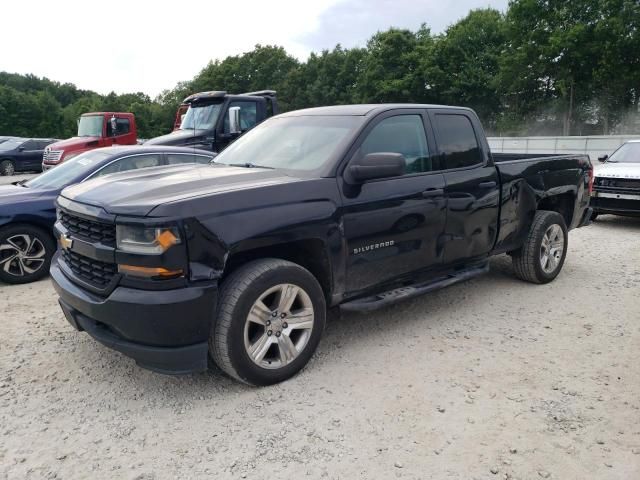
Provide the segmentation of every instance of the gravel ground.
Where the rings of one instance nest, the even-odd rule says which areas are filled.
[[[316,356],[300,375],[280,385],[261,389],[243,386],[215,372],[181,377],[162,376],[140,369],[132,361],[73,331],[63,318],[48,280],[25,286],[0,286],[0,479],[51,478],[160,479],[187,478],[361,478],[640,479],[640,241],[640,220],[606,216],[590,227],[573,232],[565,269],[555,282],[540,287],[515,280],[508,256],[494,258],[489,275],[367,315],[347,314],[330,321]]]

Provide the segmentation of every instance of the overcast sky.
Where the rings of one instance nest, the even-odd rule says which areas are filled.
[[[490,6],[504,11],[509,0],[238,0],[234,2],[213,0],[155,1],[141,0],[2,0],[0,34],[0,71],[30,73],[104,93],[114,91],[118,93],[142,91],[153,97],[164,89],[171,88],[179,81],[191,79],[212,59],[219,59],[251,50],[256,43],[281,45],[291,54],[303,61],[311,51],[333,48],[338,42],[346,47],[363,46],[372,34],[391,26],[417,29],[424,21],[436,34],[467,14],[470,9]]]

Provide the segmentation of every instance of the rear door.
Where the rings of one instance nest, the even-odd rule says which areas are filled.
[[[440,265],[443,259],[441,240],[445,224],[444,176],[436,169],[433,160],[433,139],[425,110],[395,110],[378,116],[362,133],[354,146],[351,161],[369,153],[386,152],[400,153],[405,157],[406,171],[404,176],[374,180],[355,186],[343,184],[343,219],[347,250],[346,271],[346,292],[354,292],[398,278],[407,273]]]
[[[21,160],[20,170],[40,170],[41,166],[43,151],[40,147],[40,143],[36,140],[29,140],[22,145],[23,149],[20,156]]]
[[[444,264],[451,264],[486,255],[491,251],[497,236],[499,207],[499,179],[497,170],[493,164],[482,140],[484,134],[477,118],[468,111],[460,110],[434,109],[429,112],[435,133],[438,152],[439,164],[444,176],[447,202],[447,217],[444,235]]]

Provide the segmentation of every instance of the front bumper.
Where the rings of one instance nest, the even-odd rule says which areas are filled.
[[[591,198],[590,205],[596,213],[625,215],[636,216],[640,216],[640,191],[636,192],[618,192],[594,191]]]
[[[67,320],[79,331],[85,331],[99,342],[132,358],[142,367],[162,373],[180,374],[207,370],[208,338],[217,300],[217,285],[193,286],[171,290],[142,290],[118,286],[106,297],[102,297],[79,287],[66,276],[60,267],[59,252],[52,259],[50,272],[54,288],[60,297],[59,302]]]

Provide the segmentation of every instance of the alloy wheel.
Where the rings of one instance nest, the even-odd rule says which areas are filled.
[[[244,343],[246,352],[253,362],[262,368],[273,369],[284,367],[296,359],[303,350],[309,341],[314,324],[314,309],[309,295],[301,288],[292,284],[279,284],[263,292],[252,306],[246,320],[244,330]]]
[[[542,239],[540,253],[540,260],[542,269],[545,273],[550,274],[556,270],[562,259],[565,244],[564,233],[561,227],[554,223],[553,225],[549,226]]]
[[[46,249],[42,242],[36,237],[28,234],[18,234],[7,238],[0,246],[0,268],[9,274],[18,277],[34,274],[44,265],[46,258]]]

